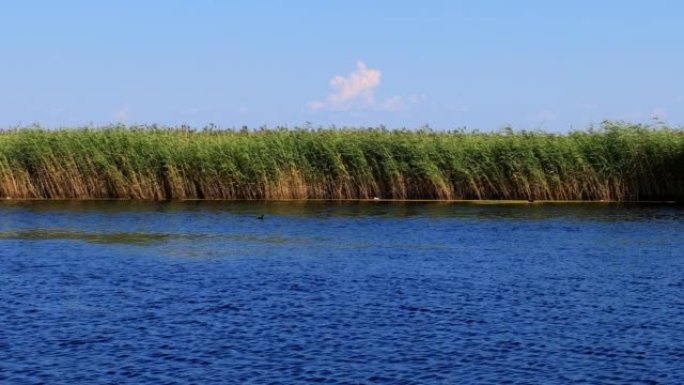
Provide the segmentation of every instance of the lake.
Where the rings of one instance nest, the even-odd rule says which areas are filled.
[[[262,202],[1,202],[0,211],[0,383],[7,384],[476,384],[680,384],[684,377],[684,208],[664,205],[560,204],[509,204]]]

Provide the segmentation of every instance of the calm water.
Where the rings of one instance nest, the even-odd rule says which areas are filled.
[[[296,384],[680,384],[684,382],[684,209],[668,206],[554,205],[509,205],[270,203],[0,203],[0,384]]]

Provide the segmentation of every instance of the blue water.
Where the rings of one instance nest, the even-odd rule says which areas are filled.
[[[570,205],[532,204],[528,205],[267,203],[8,202],[0,204],[0,384],[478,384],[684,384],[684,209],[666,206]]]

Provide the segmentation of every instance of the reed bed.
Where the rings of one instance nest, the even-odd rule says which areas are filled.
[[[684,133],[683,129],[606,122],[599,128],[562,134],[505,130],[493,133],[457,131],[435,132],[428,130],[390,130],[383,128],[233,130],[114,126],[110,127],[49,130],[37,128],[0,130],[0,197],[8,199],[354,199],[381,199],[574,200],[637,201],[644,200],[684,200]]]

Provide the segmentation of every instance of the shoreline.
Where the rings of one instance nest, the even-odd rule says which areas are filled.
[[[129,202],[154,203],[212,202],[269,203],[283,202],[302,203],[437,203],[460,204],[491,205],[527,205],[550,204],[591,204],[596,205],[600,204],[615,205],[627,204],[632,205],[680,205],[684,203],[673,200],[590,200],[536,200],[532,201],[524,200],[495,200],[491,199],[483,200],[456,199],[452,200],[444,199],[321,199],[317,198],[307,199],[142,199],[120,198],[12,198],[0,198],[0,202]]]

